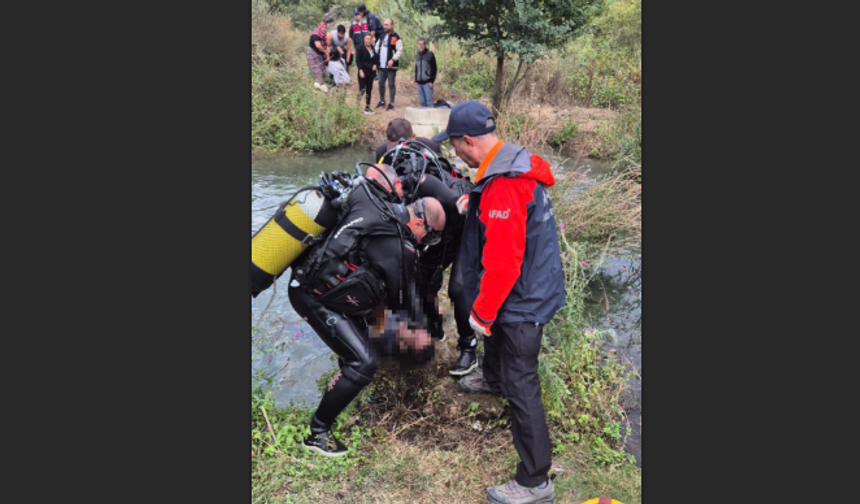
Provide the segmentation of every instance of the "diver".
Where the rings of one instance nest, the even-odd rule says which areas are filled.
[[[415,362],[426,362],[433,354],[433,344],[423,321],[413,277],[417,245],[439,241],[446,222],[446,214],[439,202],[431,198],[417,199],[409,205],[393,203],[398,185],[396,173],[390,165],[370,166],[363,181],[351,191],[345,203],[345,212],[325,240],[316,243],[294,264],[288,297],[295,311],[308,322],[318,335],[339,357],[340,371],[331,381],[311,419],[311,434],[302,443],[308,449],[330,457],[346,454],[346,447],[331,435],[331,428],[336,418],[372,379],[378,366],[378,354],[408,354]]]
[[[441,203],[446,215],[446,225],[440,242],[420,249],[417,264],[416,279],[423,306],[423,310],[428,318],[431,337],[441,341],[446,339],[443,328],[443,321],[438,308],[438,293],[442,287],[444,270],[451,266],[448,288],[448,294],[453,306],[458,335],[459,358],[448,372],[454,376],[463,376],[472,372],[478,365],[476,353],[477,338],[468,321],[471,307],[466,297],[462,279],[459,255],[460,242],[468,206],[468,194],[475,185],[446,160],[433,154],[421,141],[407,140],[385,154],[382,159],[391,162],[399,175],[399,194],[406,204],[417,198],[435,198]],[[429,163],[433,169],[426,168]]]

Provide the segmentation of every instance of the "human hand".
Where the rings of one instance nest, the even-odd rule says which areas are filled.
[[[375,65],[373,65],[372,70],[375,71],[377,70],[377,66]]]
[[[474,315],[470,315],[469,323],[471,327],[476,333],[481,334],[485,336],[491,336],[490,327],[483,325],[474,318]]]
[[[433,83],[431,83],[433,82],[429,83],[429,88],[432,89],[433,87]]]
[[[469,195],[467,194],[461,196],[457,201],[456,205],[460,215],[464,215],[467,213],[469,200]]]
[[[389,60],[387,66],[389,68],[393,67],[393,60]]]
[[[363,71],[361,69],[359,72],[360,78],[362,78],[362,80],[365,76]]]

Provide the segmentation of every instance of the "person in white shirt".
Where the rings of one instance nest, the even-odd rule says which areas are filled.
[[[398,64],[403,52],[403,45],[399,35],[393,31],[393,19],[386,19],[383,24],[385,32],[384,36],[376,42],[376,49],[380,56],[379,73],[379,85],[380,101],[376,108],[390,111],[394,109],[395,95],[395,83],[396,73],[399,68]],[[390,101],[386,109],[385,106],[385,84],[387,80],[390,97]]]
[[[340,54],[336,46],[331,49],[329,62],[327,67],[334,80],[336,86],[347,85],[353,84],[347,70],[344,58]]]

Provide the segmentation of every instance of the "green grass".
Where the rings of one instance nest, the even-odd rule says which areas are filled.
[[[355,142],[360,138],[366,122],[360,111],[347,100],[344,92],[331,88],[328,94],[316,90],[309,75],[306,62],[302,66],[280,65],[259,60],[251,69],[252,92],[251,97],[251,139],[252,149],[276,150],[287,149],[299,149],[322,150]]]

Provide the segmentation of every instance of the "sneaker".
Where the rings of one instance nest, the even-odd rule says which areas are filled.
[[[499,390],[495,390],[485,381],[482,370],[479,368],[473,372],[461,378],[458,382],[458,387],[463,391],[469,393],[485,393],[498,396],[503,396],[502,392]]]
[[[368,115],[375,115],[375,112],[368,107],[366,107],[364,111],[365,114]]]
[[[389,104],[386,109],[386,111],[390,111],[394,110],[394,107],[393,103],[389,103]]]
[[[307,450],[318,453],[324,456],[331,457],[339,457],[347,454],[347,447],[340,442],[328,431],[318,434],[312,434],[303,440],[303,445]]]
[[[514,480],[505,484],[486,488],[486,494],[488,499],[491,503],[498,504],[555,504],[554,486],[551,479],[547,479],[547,482],[543,484],[543,488],[539,487],[525,487],[520,485]]]
[[[323,84],[319,86],[319,88],[320,90],[327,93],[328,91],[328,86],[327,88],[326,84]]]
[[[379,109],[383,109],[385,107],[385,103],[383,102],[379,102],[377,106],[374,108]]]
[[[477,368],[478,364],[474,348],[468,348],[461,351],[461,355],[455,364],[449,372],[450,375],[457,376],[463,376],[469,374]],[[483,376],[480,377],[483,381]]]
[[[314,83],[314,87],[317,89],[321,89],[321,87],[319,83],[315,81]]]

